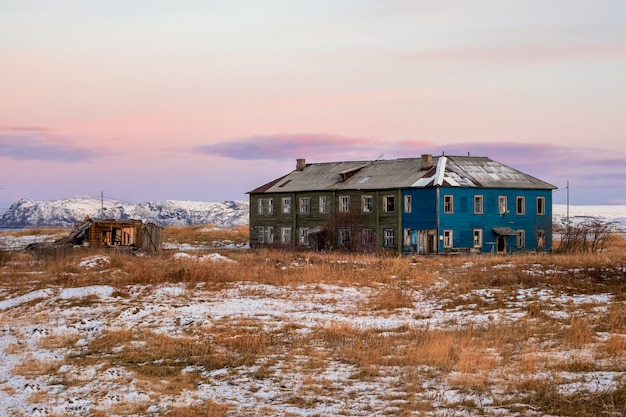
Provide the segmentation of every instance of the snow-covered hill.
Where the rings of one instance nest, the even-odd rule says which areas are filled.
[[[111,201],[104,201],[104,218],[126,219],[131,218],[157,223],[163,226],[172,225],[213,224],[218,227],[230,227],[248,224],[249,203],[244,201],[205,202],[197,201],[179,201],[168,200],[157,202],[146,202],[137,204]],[[36,201],[25,199],[19,200],[0,216],[0,227],[26,227],[49,226],[72,227],[86,217],[101,217],[101,200],[90,198],[72,198],[52,201]],[[572,220],[583,217],[596,217],[606,220],[619,222],[626,231],[626,205],[587,205],[583,206],[569,206],[569,213]],[[567,205],[556,203],[553,207],[553,218],[562,224],[567,214]]]
[[[100,217],[118,219],[139,219],[165,226],[171,225],[212,224],[218,227],[230,227],[248,224],[249,203],[244,201],[205,202],[191,201],[174,201],[146,202],[137,204],[120,202],[104,201],[104,214],[101,213],[102,205],[101,200],[90,198],[73,198],[68,199],[49,201],[34,201],[26,199],[22,199],[12,205],[0,218],[0,227],[32,227],[41,226],[72,227],[86,217]]]
[[[612,221],[617,222],[622,230],[626,231],[626,205],[581,205],[577,206],[569,205],[569,213],[570,221],[575,222],[578,220],[592,217],[601,219],[607,221]],[[568,206],[564,204],[553,204],[553,218],[556,223],[564,224],[568,213]]]

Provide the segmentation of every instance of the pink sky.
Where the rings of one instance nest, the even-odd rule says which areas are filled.
[[[308,162],[405,157],[418,157],[423,153],[487,156],[563,188],[569,180],[572,204],[626,204],[626,3],[619,1],[372,1],[185,1],[25,1],[0,3],[0,211],[21,198],[45,200],[105,194],[127,201],[247,199],[246,192],[295,168],[295,158],[306,158]],[[555,191],[554,202],[565,202],[565,191]]]

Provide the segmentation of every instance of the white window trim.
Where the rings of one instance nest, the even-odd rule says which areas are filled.
[[[301,245],[309,246],[309,228],[307,227],[302,227],[301,229],[300,227],[300,232],[299,241]]]
[[[365,213],[370,213],[374,212],[374,199],[372,195],[362,195],[361,198],[362,212]],[[366,202],[367,200],[369,203],[368,205]]]
[[[282,201],[282,213],[285,214],[291,214],[292,210],[291,199],[291,197],[283,197],[281,201]]]
[[[383,246],[386,247],[395,247],[396,245],[396,229],[394,228],[384,228],[383,231]]]
[[[309,197],[300,197],[299,202],[299,209],[300,214],[310,214],[311,210],[311,198]]]
[[[453,214],[454,212],[454,196],[452,195],[444,195],[444,199],[443,210],[444,214]],[[449,205],[449,209],[447,209],[447,201],[448,199],[450,203]]]
[[[407,194],[408,195],[404,195],[404,213],[412,213],[412,196]]]
[[[536,214],[539,215],[545,215],[546,213],[546,201],[545,197],[539,196],[541,197],[537,197],[536,206]],[[542,202],[541,205],[542,210],[540,212],[540,201]]]
[[[497,207],[499,215],[504,215],[508,213],[508,201],[507,196],[498,196],[498,207]]]
[[[393,213],[396,211],[396,206],[395,195],[384,195],[383,198],[383,210],[384,212]],[[393,202],[393,210],[388,210],[388,205],[390,200],[394,201]]]
[[[443,233],[443,238],[444,248],[452,248],[453,246],[453,231],[451,230],[444,230]]]
[[[258,235],[258,243],[263,244],[265,243],[265,231],[263,226],[259,226],[257,231]]]
[[[516,242],[517,248],[525,248],[526,244],[525,231],[524,229],[518,229],[516,235]]]
[[[319,199],[319,206],[318,210],[320,214],[327,214],[329,210],[328,207],[328,197],[326,196],[320,196]]]
[[[474,229],[473,240],[473,247],[476,248],[482,248],[483,244],[483,230],[481,229]],[[477,231],[478,232],[478,237],[479,235],[478,242],[476,242],[476,236]]]
[[[525,215],[526,207],[526,200],[524,196],[517,196],[516,199],[516,214],[521,215]],[[521,210],[519,210],[519,203],[520,199],[522,201],[521,208]]]
[[[483,214],[484,212],[484,199],[483,195],[474,195],[474,214]],[[476,210],[477,202],[478,201],[480,201],[480,211]]]
[[[291,227],[283,227],[281,230],[281,243],[287,244],[285,243],[291,243],[292,239]]]
[[[343,213],[346,213],[350,211],[350,196],[339,196],[339,211]]]

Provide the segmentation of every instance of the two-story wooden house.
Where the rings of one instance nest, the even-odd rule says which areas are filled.
[[[421,155],[423,157],[390,160],[358,161],[307,164],[304,159],[298,159],[294,171],[249,192],[250,200],[250,242],[252,247],[283,246],[295,248],[326,249],[342,248],[358,251],[384,250],[429,254],[463,251],[496,252],[551,251],[551,229],[552,185],[485,157]]]

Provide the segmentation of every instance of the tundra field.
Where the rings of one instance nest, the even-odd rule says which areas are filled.
[[[163,254],[152,256],[135,256],[81,248],[36,253],[13,250],[0,250],[0,416],[570,416],[624,416],[626,412],[626,241],[616,236],[602,253],[573,255],[463,256],[408,257],[245,249],[247,228],[226,230],[207,227],[165,228]],[[22,241],[56,239],[62,231],[0,233],[0,245],[16,249]]]

